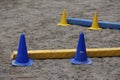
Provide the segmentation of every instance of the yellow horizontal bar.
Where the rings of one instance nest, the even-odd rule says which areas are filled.
[[[29,50],[28,53],[30,58],[35,59],[62,59],[74,57],[76,50],[77,49],[62,49],[60,50]],[[87,55],[90,57],[120,57],[120,47],[116,48],[99,48],[87,49]],[[12,59],[15,59],[17,52],[18,51],[14,51],[12,55],[11,56]]]

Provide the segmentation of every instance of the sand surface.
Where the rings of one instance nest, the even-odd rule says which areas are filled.
[[[53,60],[55,59],[43,60],[34,60],[34,64],[32,66],[28,67],[15,67],[11,66],[11,60],[10,56],[14,50],[17,50],[19,36],[21,33],[25,33],[26,37],[27,45],[29,50],[42,49],[68,49],[76,48],[79,34],[80,32],[84,32],[86,41],[86,44],[87,48],[118,47],[120,47],[120,30],[103,29],[100,31],[90,31],[86,28],[88,27],[83,27],[75,25],[71,25],[68,27],[58,27],[57,24],[59,22],[63,8],[67,10],[67,16],[70,17],[74,17],[87,19],[91,19],[93,18],[93,14],[96,10],[97,11],[99,18],[99,20],[116,22],[120,22],[120,0],[0,0],[0,64],[0,80],[119,80],[120,76],[120,58],[118,57],[96,58],[92,58],[93,64],[91,65],[71,65],[69,59],[59,59]]]

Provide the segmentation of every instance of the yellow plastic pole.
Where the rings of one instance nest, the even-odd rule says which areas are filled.
[[[29,50],[28,53],[30,58],[35,59],[62,59],[74,57],[76,50],[77,49],[63,49],[61,50]],[[120,58],[120,47],[116,48],[99,48],[87,49],[87,55],[90,57],[118,57],[119,56]],[[18,51],[14,51],[12,55],[11,56],[12,59],[15,59],[17,52]]]

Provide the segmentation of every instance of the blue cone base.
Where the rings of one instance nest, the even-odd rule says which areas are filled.
[[[33,60],[32,59],[28,59],[30,60],[26,63],[20,63],[15,61],[17,60],[13,60],[12,63],[13,66],[31,66],[33,64]]]
[[[71,64],[79,65],[82,64],[92,64],[92,62],[90,58],[87,58],[87,61],[82,62],[80,61],[76,61],[75,58],[71,58],[70,60]]]

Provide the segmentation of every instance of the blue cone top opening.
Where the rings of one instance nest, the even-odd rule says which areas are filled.
[[[26,35],[22,34],[21,33],[18,47],[18,51],[17,54],[16,59],[12,61],[12,65],[17,66],[29,66],[33,64],[31,63],[33,63],[31,59],[30,60],[28,55],[26,43],[25,36]]]
[[[70,58],[72,59],[70,60],[72,64],[91,64],[93,62],[87,57],[86,48],[84,36],[84,34],[85,33],[81,32],[79,37],[78,44],[75,56],[74,58]]]

